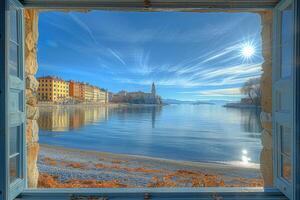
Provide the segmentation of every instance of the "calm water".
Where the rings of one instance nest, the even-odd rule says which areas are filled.
[[[54,108],[41,108],[39,121],[40,131],[40,142],[44,144],[48,144],[67,147],[117,153],[141,155],[171,159],[194,161],[223,162],[247,161],[255,163],[259,163],[259,155],[262,148],[260,138],[261,127],[259,121],[259,111],[248,109],[243,109],[225,108],[219,105],[168,105],[161,107],[154,107],[146,106],[115,108],[100,107],[96,106],[90,107]]]

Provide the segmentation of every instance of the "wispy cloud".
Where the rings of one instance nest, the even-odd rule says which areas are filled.
[[[238,40],[231,44],[223,43],[219,46],[211,50],[207,51],[201,51],[200,54],[189,58],[176,64],[169,65],[165,68],[160,68],[160,69],[175,73],[178,75],[184,75],[184,74],[188,75],[193,74],[194,77],[195,74],[204,73],[206,69],[210,70],[212,68],[214,70],[218,68],[226,68],[226,64],[227,65],[233,61],[240,60],[244,60],[239,54],[244,40]],[[243,66],[248,64],[242,63],[236,67],[239,68]]]
[[[195,94],[205,96],[219,96],[236,95],[242,95],[240,88],[241,87],[235,87],[231,88],[217,89],[201,90],[185,92],[181,92],[179,93],[190,94]]]
[[[41,69],[42,68],[44,73],[38,73],[42,76],[49,75],[57,75],[57,72],[55,71],[62,71],[63,68],[63,75],[69,75],[70,77],[75,76],[81,75],[79,76],[83,77],[90,77],[95,75],[95,72],[89,71],[88,70],[82,71],[73,70],[72,68],[76,67],[77,66],[73,66],[71,67],[67,65],[61,65],[55,64],[55,65],[47,63],[39,63]]]
[[[97,44],[99,44],[94,35],[93,32],[86,23],[85,23],[79,18],[75,15],[76,14],[71,13],[69,15],[77,25],[87,32],[88,34],[94,43],[95,42]]]
[[[47,45],[54,48],[58,47],[58,43],[55,41],[51,40],[47,40],[46,43]]]
[[[49,53],[59,54],[61,60],[52,58],[46,62],[42,60],[45,71],[57,70],[64,74],[70,74],[81,78],[81,74],[86,77],[109,73],[110,84],[106,87],[111,87],[115,90],[126,89],[127,86],[138,88],[144,88],[154,82],[160,88],[166,90],[170,88],[178,90],[195,91],[192,95],[216,96],[238,94],[234,92],[233,88],[237,88],[250,78],[261,76],[261,65],[263,60],[260,54],[261,49],[257,49],[258,55],[252,60],[245,62],[240,54],[241,46],[246,40],[255,40],[260,48],[260,27],[252,26],[248,29],[244,24],[258,22],[256,14],[218,14],[214,13],[206,14],[195,14],[189,13],[190,17],[181,13],[173,14],[150,14],[126,13],[118,12],[114,14],[108,14],[108,12],[93,11],[85,14],[73,12],[55,12],[52,18],[42,13],[40,22],[50,26],[51,35],[56,37],[47,38],[42,43],[61,51]],[[66,60],[73,62],[63,67],[64,59],[61,54],[69,56]],[[225,20],[208,20],[215,19],[217,15],[224,16]],[[208,88],[214,88],[214,90],[203,91]],[[64,37],[56,36],[58,32]],[[47,58],[48,51],[43,57]]]
[[[138,79],[131,78],[133,79],[127,78],[119,78],[115,79],[115,80],[123,83],[141,85],[148,85],[155,81],[156,85],[162,86],[166,86],[182,88],[204,87],[211,86],[225,86],[230,85],[241,84],[247,81],[248,79],[253,78],[259,77],[261,75],[248,75],[244,77],[239,77],[235,75],[231,75],[233,76],[219,77],[221,78],[212,79],[208,81],[206,81],[203,79],[199,78],[198,80],[192,79],[189,77],[172,77],[166,78],[154,77],[147,79],[148,78],[144,79],[136,78]]]
[[[125,61],[123,60],[119,54],[120,53],[116,53],[118,52],[110,48],[107,48],[108,51],[118,60],[124,65],[126,65]]]
[[[180,13],[171,13],[175,16],[170,20],[166,20],[162,16],[157,22],[157,18],[149,20],[148,16],[142,16],[145,15],[149,15],[146,13],[142,13],[140,18],[144,18],[143,23],[145,24],[142,29],[139,23],[137,26],[132,26],[132,23],[125,17],[113,17],[106,15],[105,21],[102,21],[101,26],[99,26],[99,20],[95,20],[93,25],[96,27],[97,31],[102,33],[98,36],[105,40],[109,40],[115,42],[124,42],[134,44],[152,42],[164,42],[173,43],[171,42],[182,43],[191,42],[195,43],[202,42],[203,38],[207,38],[207,35],[214,37],[220,37],[234,29],[236,29],[242,23],[249,18],[249,14],[240,15],[232,20],[226,22],[219,20],[212,23],[207,23],[205,27],[200,25],[198,21],[199,26],[194,26],[192,30],[188,28],[182,29],[178,24],[185,23],[184,18],[180,18],[184,14],[179,12]],[[195,13],[195,18],[201,19],[204,15],[207,19],[210,16],[214,16],[220,15],[220,17],[226,15],[228,16],[239,15],[235,13]],[[260,18],[258,14],[256,18]],[[189,17],[185,19],[190,19]]]
[[[251,64],[249,65],[245,64],[241,64],[234,66],[224,67],[220,67],[212,69],[207,69],[203,70],[199,73],[194,74],[194,77],[198,77],[201,76],[203,80],[206,80],[220,77],[220,76],[224,77],[225,76],[228,78],[238,76],[240,77],[244,75],[256,75],[261,73],[261,67],[262,63],[259,63],[255,64]]]

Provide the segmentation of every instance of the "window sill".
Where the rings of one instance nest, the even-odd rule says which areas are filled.
[[[235,199],[240,200],[261,199],[284,200],[288,200],[280,191],[276,189],[256,188],[217,188],[213,187],[211,188],[117,188],[119,189],[111,188],[91,188],[87,189],[83,188],[77,189],[69,188],[71,189],[28,189],[23,192],[19,197],[19,198],[28,200],[35,199],[105,199],[167,199],[171,198],[174,199],[199,199],[222,200],[229,199],[233,200]]]

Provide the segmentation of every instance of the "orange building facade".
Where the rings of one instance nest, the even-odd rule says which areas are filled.
[[[39,85],[38,92],[38,100],[41,102],[66,102],[74,100],[82,102],[89,102],[108,103],[108,93],[107,91],[96,86],[90,85],[87,83],[79,82],[71,80],[72,81],[65,81],[57,77],[48,76],[38,78]]]
[[[70,81],[69,84],[69,96],[77,100],[83,101],[85,96],[85,88],[83,83],[72,81]]]

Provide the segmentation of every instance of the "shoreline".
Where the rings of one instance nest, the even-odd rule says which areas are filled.
[[[112,108],[119,107],[141,107],[139,106],[148,107],[159,107],[167,105],[168,104],[138,104],[120,103],[102,103],[92,102],[71,104],[64,104],[46,103],[40,103],[39,101],[38,106],[39,108],[56,107],[80,107],[84,106],[91,107],[95,106],[112,107]]]
[[[200,167],[215,168],[227,169],[227,168],[231,170],[240,169],[259,170],[259,164],[253,163],[251,163],[247,165],[240,165],[243,163],[233,162],[226,163],[224,162],[211,162],[195,161],[179,160],[169,159],[157,157],[130,154],[116,153],[106,152],[93,150],[79,149],[72,148],[59,146],[45,144],[41,144],[39,145],[43,148],[55,148],[56,150],[69,152],[87,154],[97,156],[104,156],[113,158],[118,159],[137,159],[150,161],[159,162],[163,162],[177,165],[188,166]],[[234,166],[234,163],[238,163],[236,164]]]
[[[72,185],[77,184],[76,187],[85,187],[87,182],[94,187],[127,187],[191,187],[220,186],[230,187],[237,186],[262,186],[263,184],[259,169],[251,167],[242,167],[220,163],[209,163],[171,160],[153,157],[134,155],[121,154],[73,149],[68,148],[42,144],[40,147],[40,153],[38,161],[38,165],[41,175],[41,179],[39,183],[39,187],[73,187]],[[49,181],[52,185],[47,184]]]
[[[223,106],[223,107],[228,108],[233,108],[248,109],[253,109],[260,110],[261,108],[261,106],[251,104],[235,103],[228,103],[224,105]]]

